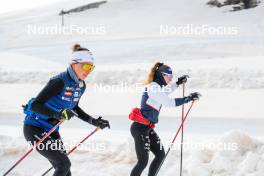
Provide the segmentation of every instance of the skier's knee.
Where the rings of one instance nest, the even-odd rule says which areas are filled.
[[[148,164],[148,160],[146,159],[141,159],[140,161],[139,159],[137,164],[141,169],[145,169],[146,168]]]
[[[57,169],[66,173],[70,170],[71,164],[70,160],[68,158],[66,159],[65,159],[59,162],[56,168]]]
[[[71,164],[70,160],[67,160],[64,164],[66,169],[69,170],[70,170]]]
[[[164,150],[160,150],[159,152],[155,154],[155,158],[160,159],[158,160],[163,160],[163,159],[165,156],[165,151]]]
[[[68,170],[66,171],[70,170],[71,164],[70,160],[68,159],[64,161],[63,166],[64,170]]]

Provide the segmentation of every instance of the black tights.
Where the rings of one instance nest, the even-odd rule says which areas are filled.
[[[146,167],[148,163],[149,157],[149,151],[151,151],[155,156],[155,157],[150,166],[148,176],[154,176],[160,164],[165,156],[165,154],[164,147],[161,145],[159,136],[157,134],[154,130],[147,126],[139,123],[134,122],[131,127],[131,133],[134,139],[135,143],[135,147],[138,161],[131,173],[130,176],[140,176],[143,171]]]
[[[70,168],[71,164],[69,159],[67,155],[66,154],[64,149],[54,150],[53,151],[51,147],[46,148],[43,150],[41,149],[41,145],[39,149],[37,147],[37,151],[43,156],[49,160],[52,165],[55,169],[53,176],[71,176]],[[24,135],[26,139],[26,140],[32,144],[36,143],[37,141],[45,135],[45,131],[42,129],[38,127],[28,125],[24,125]],[[60,143],[61,141],[61,147],[63,147],[59,133],[54,132],[47,138],[42,142],[43,146],[52,146],[49,144],[54,143]]]

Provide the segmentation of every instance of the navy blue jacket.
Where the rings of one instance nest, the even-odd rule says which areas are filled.
[[[39,127],[47,131],[54,127],[55,124],[50,122],[54,120],[52,118],[52,114],[57,114],[63,109],[68,109],[72,110],[78,108],[76,109],[80,111],[79,112],[83,117],[86,116],[86,120],[82,119],[91,123],[92,118],[87,114],[86,114],[78,107],[78,103],[85,90],[85,85],[84,81],[81,81],[77,79],[77,77],[71,67],[70,67],[66,70],[68,71],[63,72],[56,76],[50,79],[49,83],[59,80],[63,83],[61,88],[60,91],[53,96],[44,103],[44,109],[43,113],[40,113],[33,110],[32,106],[35,102],[35,98],[30,99],[24,111],[26,115],[24,122],[24,124],[29,125],[31,125]],[[47,113],[48,111],[52,112],[48,114]],[[58,128],[55,130],[57,131],[60,129]]]

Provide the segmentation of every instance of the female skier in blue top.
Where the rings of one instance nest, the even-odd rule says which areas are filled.
[[[78,117],[86,122],[102,129],[110,126],[108,121],[101,118],[95,119],[86,113],[79,107],[78,103],[86,88],[84,80],[94,69],[94,58],[91,52],[87,49],[82,47],[77,43],[73,48],[71,63],[67,70],[50,79],[46,86],[41,91],[36,97],[31,99],[25,107],[24,111],[26,115],[24,122],[24,135],[27,141],[33,144],[37,142],[40,139],[62,119],[69,120],[74,116],[73,111],[78,114]],[[37,148],[37,151],[43,156],[48,159],[55,169],[54,176],[70,176],[71,174],[70,169],[71,163],[65,152],[59,132],[59,128],[41,143],[46,147]],[[51,146],[55,144],[58,147],[54,150]]]

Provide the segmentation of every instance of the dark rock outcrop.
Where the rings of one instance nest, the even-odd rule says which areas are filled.
[[[90,9],[97,8],[101,5],[107,3],[107,1],[100,1],[98,2],[90,3],[85,5],[74,8],[66,11],[62,10],[60,10],[62,11],[58,14],[61,15],[72,13],[80,12]]]
[[[208,5],[216,7],[220,7],[227,6],[231,5],[233,9],[232,11],[235,11],[245,9],[253,8],[257,6],[261,2],[258,0],[227,0],[222,3],[217,0],[211,0],[206,4]]]

